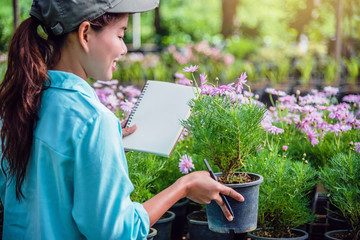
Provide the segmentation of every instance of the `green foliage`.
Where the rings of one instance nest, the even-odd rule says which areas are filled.
[[[289,232],[291,228],[295,228],[301,225],[311,222],[314,218],[313,214],[311,210],[309,197],[311,192],[314,188],[316,183],[316,171],[310,165],[303,162],[294,161],[281,152],[281,149],[276,147],[271,149],[266,148],[254,156],[249,159],[245,171],[250,172],[256,172],[264,177],[264,181],[261,185],[260,189],[259,198],[258,227],[265,229],[273,233],[272,237],[281,238],[286,236]]]
[[[149,199],[155,195],[159,191],[156,187],[155,182],[159,177],[161,172],[164,168],[165,163],[164,158],[159,157],[155,155],[144,153],[134,152],[130,152],[127,154],[127,158],[129,170],[129,176],[134,186],[134,190],[131,195],[131,200],[141,203]]]
[[[310,162],[317,169],[328,164],[328,160],[338,152],[346,152],[349,148],[351,142],[359,140],[359,134],[358,130],[354,129],[342,133],[338,135],[329,131],[326,135],[322,137],[318,144],[313,146],[306,136],[294,125],[293,125],[283,127],[285,131],[281,138],[281,144],[289,146],[288,151],[288,156],[296,160],[301,160]]]
[[[228,52],[232,54],[237,58],[243,59],[248,57],[251,53],[255,53],[257,48],[260,47],[255,42],[248,39],[242,38],[240,38],[240,37],[236,35],[226,40],[226,48]]]
[[[229,182],[235,171],[245,166],[245,162],[248,157],[256,152],[261,145],[264,138],[265,133],[260,124],[264,116],[265,110],[264,108],[252,102],[242,104],[232,102],[230,98],[223,96],[216,95],[216,96],[202,95],[191,102],[192,110],[192,114],[188,121],[183,122],[184,126],[190,131],[193,138],[193,150],[198,153],[204,158],[213,162],[221,170],[224,175],[225,181]]]
[[[354,57],[350,57],[350,59],[344,59],[344,61],[348,75],[348,78],[349,82],[356,85],[358,76],[359,76],[359,69],[360,61]]]
[[[325,68],[323,72],[324,72],[325,83],[330,84],[330,83],[335,81],[336,79],[337,64],[334,58],[328,57],[324,68]]]
[[[331,158],[328,165],[321,169],[320,178],[329,196],[328,198],[330,202],[339,210],[353,230],[352,235],[352,239],[355,240],[359,239],[360,235],[360,163],[360,154],[354,151],[350,151],[347,153],[340,153]]]
[[[192,41],[201,41],[205,37],[217,35],[220,31],[221,23],[221,1],[216,0],[198,1],[185,0],[181,1],[173,0],[169,0],[160,2],[160,8],[162,20],[161,24],[167,34],[163,37],[162,41],[165,45],[178,44],[183,45]],[[204,5],[206,5],[206,12],[204,9]]]
[[[314,59],[311,57],[313,56],[306,55],[299,59],[297,63],[297,69],[300,71],[301,75],[301,81],[303,85],[307,86],[311,77],[312,71],[313,73]]]

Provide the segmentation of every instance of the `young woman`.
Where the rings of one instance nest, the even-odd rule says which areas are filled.
[[[203,171],[189,174],[181,178],[168,188],[151,199],[141,204],[131,201],[129,196],[133,188],[128,176],[126,159],[122,143],[121,123],[105,106],[100,103],[94,91],[86,81],[87,78],[110,80],[120,55],[126,54],[127,50],[123,40],[128,20],[129,13],[148,11],[157,6],[159,2],[148,0],[84,0],[70,1],[38,0],[33,3],[29,18],[18,27],[10,44],[8,60],[8,68],[0,87],[0,128],[1,156],[0,194],[4,207],[3,239],[144,239],[152,225],[175,203],[182,198],[187,197],[199,203],[208,203],[213,199],[220,205],[226,217],[232,219],[219,194],[221,193],[240,201],[244,200],[241,195],[211,179],[208,173]],[[39,31],[40,24],[44,29],[47,36]]]

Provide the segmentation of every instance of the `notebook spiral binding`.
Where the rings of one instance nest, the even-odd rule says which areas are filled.
[[[140,95],[130,115],[129,116],[128,121],[127,119],[126,127],[130,127],[133,116],[135,114],[136,110],[138,107],[140,103],[140,102],[144,95],[148,86],[148,81],[144,86]]]

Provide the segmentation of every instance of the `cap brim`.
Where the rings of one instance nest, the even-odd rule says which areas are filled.
[[[112,8],[109,9],[105,12],[114,13],[137,13],[149,11],[159,6],[159,1],[161,0],[122,0],[122,1]]]

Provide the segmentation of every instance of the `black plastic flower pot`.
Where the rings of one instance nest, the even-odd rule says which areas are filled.
[[[263,182],[263,177],[260,175],[252,173],[246,173],[253,179],[255,179],[255,181],[249,183],[237,184],[227,184],[225,185],[232,188],[243,196],[245,200],[244,202],[239,202],[235,200],[230,197],[227,197],[229,203],[234,213],[234,218],[231,222],[226,219],[221,209],[215,201],[212,201],[210,204],[206,205],[206,211],[210,230],[221,233],[243,233],[251,231],[257,229],[258,204],[260,183]],[[222,173],[216,173],[217,177],[222,176]]]
[[[336,230],[325,232],[324,237],[325,235],[325,239],[330,240],[337,240],[344,239],[345,236],[351,233],[350,230],[347,230],[343,229],[341,230]]]
[[[345,219],[340,217],[340,216],[335,213],[329,213],[327,214],[328,226],[327,231],[337,230],[342,229],[349,229],[349,225],[348,224],[345,220]]]
[[[254,240],[269,240],[273,239],[284,240],[304,240],[309,238],[309,236],[307,232],[299,229],[291,229],[291,231],[292,233],[297,235],[297,237],[289,238],[273,238],[257,236],[256,233],[257,232],[261,230],[262,229],[257,229],[251,232],[248,232],[247,235],[248,237]]]
[[[158,220],[153,226],[157,231],[157,232],[156,236],[154,236],[153,240],[170,240],[171,238],[171,234],[172,224],[175,217],[175,215],[173,212],[169,211],[167,211],[163,216],[163,217]]]
[[[172,206],[169,210],[175,213],[175,218],[172,225],[171,238],[173,240],[181,240],[183,236],[185,223],[186,223],[187,207],[190,201],[189,199],[185,198],[183,198]]]
[[[194,212],[187,215],[188,225],[189,236],[191,240],[203,240],[207,239],[216,240],[230,240],[232,235],[227,233],[219,233],[211,231],[208,226],[208,222],[206,218],[206,213],[203,211],[194,211]]]
[[[153,240],[154,238],[157,234],[157,230],[154,228],[150,228],[149,234],[147,236],[147,240]]]

